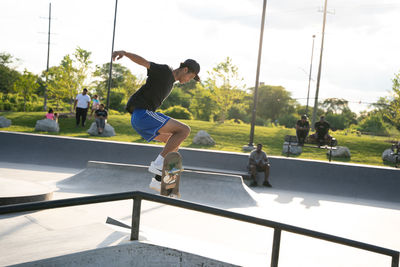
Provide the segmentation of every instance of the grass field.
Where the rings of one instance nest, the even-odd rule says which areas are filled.
[[[192,130],[188,139],[183,143],[183,147],[197,148],[239,152],[243,152],[242,147],[249,143],[250,124],[219,123],[189,120],[191,121],[180,120],[190,126]],[[383,151],[391,146],[389,137],[381,137],[364,135],[360,136],[349,133],[336,131],[331,134],[337,139],[340,146],[345,146],[349,148],[351,152],[351,159],[335,158],[334,161],[348,162],[352,163],[385,166],[394,166],[394,164],[383,162],[381,156]],[[46,134],[85,138],[100,139],[119,141],[142,143],[148,143],[131,128],[129,114],[123,115],[110,115],[108,121],[114,128],[117,135],[113,137],[103,138],[90,136],[87,131],[94,119],[89,119],[85,128],[75,128],[75,117],[59,119],[60,133],[43,133]],[[267,127],[255,126],[255,134],[254,143],[262,143],[268,155],[277,155],[282,156],[282,148],[284,136],[288,134],[295,135],[295,130],[281,127]],[[7,128],[0,128],[4,131],[11,131],[31,133],[38,133],[34,129],[37,120],[44,118],[45,112],[2,112],[0,115],[12,120],[12,125]],[[208,132],[216,142],[216,145],[211,147],[196,145],[192,143],[193,138],[199,130],[204,130]],[[314,159],[319,160],[327,160],[326,150],[309,148],[303,148],[303,153],[298,158]]]

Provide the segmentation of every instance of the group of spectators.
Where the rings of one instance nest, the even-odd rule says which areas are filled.
[[[249,156],[248,168],[250,173],[252,182],[250,184],[251,188],[258,185],[256,175],[257,177],[257,172],[264,172],[264,179],[263,186],[271,187],[269,180],[270,167],[270,163],[266,153],[262,149],[262,144],[258,144],[256,149],[251,152]],[[315,133],[310,136],[311,140],[316,142],[320,145],[329,143],[333,139],[329,134],[330,124],[326,121],[324,116],[321,116],[319,121],[314,124]],[[310,125],[307,116],[303,115],[300,120],[297,121],[296,126],[296,133],[299,146],[300,145],[304,145],[305,142],[310,130]]]
[[[92,99],[88,94],[88,91],[85,87],[82,92],[76,96],[74,103],[74,109],[76,113],[76,127],[79,127],[80,122],[83,128],[84,127],[89,109],[91,110],[90,115],[90,119],[94,115],[99,135],[104,131],[106,121],[108,117],[108,113],[106,108],[104,104],[100,103],[99,97],[95,94]],[[45,117],[48,119],[57,120],[58,118],[58,114],[54,112],[52,108],[49,108],[48,112]]]
[[[330,124],[325,120],[325,116],[320,116],[320,120],[314,124],[315,132],[315,133],[310,136],[311,140],[316,142],[320,145],[329,143],[333,139],[332,138],[329,134]],[[305,142],[310,130],[310,125],[308,121],[307,115],[303,115],[300,120],[297,121],[296,126],[296,132],[297,140],[299,145],[304,145]]]

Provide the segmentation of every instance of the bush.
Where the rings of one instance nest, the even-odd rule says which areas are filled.
[[[299,117],[297,115],[293,114],[287,114],[285,115],[284,115],[278,119],[280,125],[282,125],[286,127],[287,128],[294,128],[296,124],[299,119]]]
[[[378,135],[388,135],[391,127],[386,123],[383,120],[379,115],[372,115],[363,119],[359,124],[357,128],[358,130],[362,132],[367,133]]]
[[[185,108],[181,106],[173,106],[163,111],[164,114],[173,118],[179,119],[183,119],[192,120],[193,118],[193,117],[192,113]]]

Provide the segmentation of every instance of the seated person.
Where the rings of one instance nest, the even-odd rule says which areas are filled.
[[[326,144],[330,144],[332,138],[328,133],[330,128],[330,124],[326,121],[324,116],[321,116],[319,121],[315,123],[315,131],[316,131],[312,136],[317,142],[320,145]]]
[[[265,178],[263,184],[264,186],[271,187],[271,185],[269,182],[270,163],[266,154],[262,149],[262,144],[257,144],[257,148],[250,153],[249,158],[249,168],[251,176],[252,181],[253,182],[249,185],[253,187],[258,185],[257,182],[257,172],[264,172],[265,176]]]
[[[296,132],[297,140],[299,145],[304,145],[306,137],[308,136],[309,130],[310,128],[307,116],[302,114],[301,119],[302,120],[298,120],[296,124]]]
[[[96,93],[93,97],[92,102],[92,106],[91,111],[90,118],[92,118],[92,116],[95,111],[99,109],[100,103],[99,98],[98,100],[98,96]]]
[[[49,119],[57,121],[58,117],[58,115],[56,112],[55,114],[52,108],[49,108],[49,110],[47,114],[45,116],[46,119]]]
[[[108,116],[108,113],[106,109],[105,108],[104,104],[100,104],[99,107],[99,109],[95,111],[95,118],[98,131],[99,135],[100,134],[104,131],[106,120]]]

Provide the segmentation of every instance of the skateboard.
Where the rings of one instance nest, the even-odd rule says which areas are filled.
[[[182,165],[182,159],[181,155],[177,152],[170,152],[165,156],[164,161],[161,179],[161,189],[160,194],[165,196],[176,197],[180,197],[179,189],[180,175],[183,170]]]

